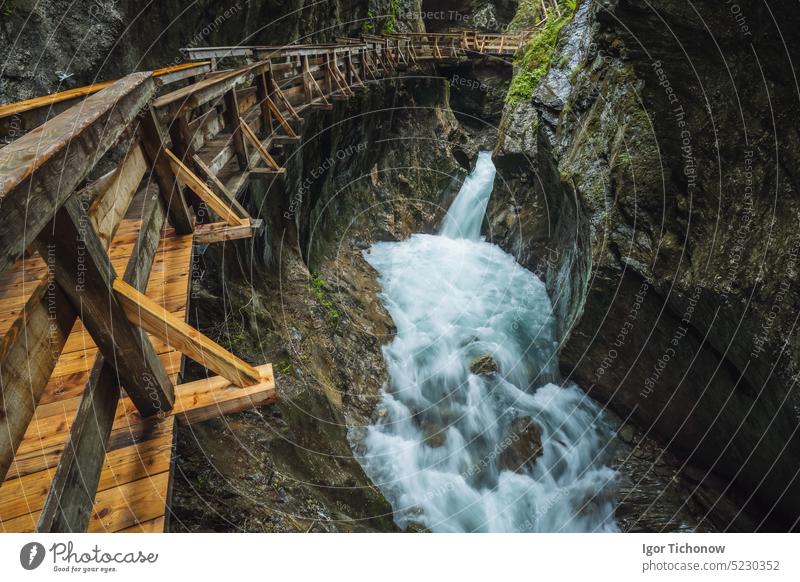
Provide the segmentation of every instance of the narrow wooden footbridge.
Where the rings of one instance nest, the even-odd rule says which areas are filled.
[[[333,108],[333,101],[350,98],[373,82],[433,63],[492,57],[501,64],[521,46],[526,36],[466,33],[346,37],[326,45],[185,48],[186,63],[0,107],[0,133],[15,139],[0,149],[0,477],[0,532],[73,531],[142,532],[164,531],[168,520],[175,423],[190,423],[276,401],[277,395],[271,364],[249,365],[185,322],[194,247],[253,237],[263,228],[260,220],[251,216],[239,201],[253,180],[281,180],[286,171],[280,162],[300,141],[306,112]],[[184,358],[192,359],[211,371],[207,379],[183,384],[180,380]]]

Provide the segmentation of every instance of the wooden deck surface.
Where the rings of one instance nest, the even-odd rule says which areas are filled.
[[[177,420],[192,422],[274,401],[275,393],[271,366],[259,367],[263,383],[246,389],[235,388],[219,377],[176,387],[176,404],[171,414],[162,418],[142,418],[130,400],[123,397],[118,406],[88,530],[92,532],[157,532],[165,529],[175,424]],[[34,531],[79,404],[98,349],[78,319],[60,357],[0,491],[0,532],[29,532]],[[188,298],[193,235],[178,235],[168,226],[163,232],[148,284],[147,295],[180,318],[184,317]],[[13,333],[24,304],[48,283],[46,263],[37,255],[17,263],[0,287],[0,339]],[[123,273],[141,227],[141,195],[135,200],[114,236],[109,253],[117,273]],[[150,338],[172,381],[176,384],[182,355],[157,339]]]
[[[3,485],[0,489],[0,527],[3,531],[32,532],[44,502],[91,368],[98,352],[94,343],[78,319],[63,350]],[[119,403],[88,531],[163,531],[168,490],[175,418],[142,419],[126,398]],[[148,295],[180,317],[184,317],[190,274],[192,235],[177,236],[171,227],[163,231],[147,290]],[[0,333],[4,334],[32,291],[48,275],[44,261],[38,255],[17,265],[14,277],[5,280],[0,293]],[[114,236],[110,253],[116,272],[123,273],[139,232],[141,204],[134,203]],[[181,363],[181,354],[154,339],[154,345],[172,380],[176,382]]]

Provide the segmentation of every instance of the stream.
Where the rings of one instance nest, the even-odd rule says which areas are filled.
[[[499,247],[484,241],[480,232],[494,183],[495,169],[489,153],[482,152],[447,214],[438,235],[417,234],[402,242],[378,243],[365,252],[365,258],[378,271],[382,300],[398,330],[391,343],[382,348],[389,375],[376,416],[377,422],[367,429],[361,461],[367,473],[392,504],[396,522],[404,529],[413,523],[436,532],[617,531],[613,499],[617,473],[604,464],[614,435],[600,408],[575,384],[559,385],[555,316],[544,284]]]

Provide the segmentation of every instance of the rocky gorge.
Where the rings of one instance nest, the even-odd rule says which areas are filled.
[[[389,378],[382,349],[396,334],[375,272],[363,255],[374,243],[406,240],[414,233],[435,233],[481,151],[492,151],[497,174],[482,233],[545,283],[556,321],[558,383],[579,385],[608,414],[613,433],[606,462],[618,475],[614,491],[615,519],[621,531],[782,531],[797,528],[800,402],[794,383],[800,350],[794,323],[798,303],[796,257],[798,124],[793,118],[799,94],[790,63],[800,50],[796,39],[777,33],[800,24],[797,4],[756,2],[581,0],[555,2],[550,9],[551,24],[533,35],[512,62],[499,66],[479,60],[382,81],[334,110],[307,115],[304,142],[284,155],[289,178],[251,189],[242,203],[267,224],[262,238],[197,250],[189,321],[246,360],[274,362],[281,403],[183,429],[178,437],[171,531],[400,531],[390,504],[359,463],[367,426],[381,419],[380,391]],[[0,81],[6,101],[178,59],[180,46],[331,39],[340,34],[481,27],[486,30],[521,30],[539,22],[542,4],[531,0],[445,3],[432,0],[297,1],[199,2],[191,11],[169,1],[140,10],[136,3],[97,1],[70,13],[72,34],[54,44],[46,39],[61,2],[49,0],[50,12],[17,0],[3,22],[0,42],[12,45],[18,20],[29,13],[42,37],[7,63]],[[502,464],[511,469],[533,464],[542,454],[542,428],[524,418],[513,425],[514,446],[503,452]],[[475,375],[495,374],[497,362],[481,357],[471,363]],[[203,370],[189,364],[183,378],[202,377]],[[424,532],[424,524],[405,520],[403,529]]]

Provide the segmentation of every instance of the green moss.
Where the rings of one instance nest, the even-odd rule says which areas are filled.
[[[368,34],[374,31],[375,27],[374,23],[374,19],[375,15],[372,9],[370,8],[367,13],[367,20],[363,21],[361,26],[363,34]]]
[[[0,15],[5,17],[9,17],[14,14],[15,10],[14,0],[6,0],[2,5],[0,9]]]
[[[334,324],[338,324],[341,316],[333,301],[329,298],[327,296],[324,289],[326,285],[325,280],[317,274],[313,274],[310,280],[310,290],[319,302],[326,310],[331,320]]]
[[[397,19],[399,12],[399,0],[390,0],[389,11],[389,16],[384,26],[383,30],[384,34],[392,34],[397,32],[396,27]]]
[[[549,70],[561,29],[572,19],[576,5],[576,0],[560,0],[559,5],[561,13],[560,18],[554,7],[548,10],[548,20],[542,28],[530,36],[526,45],[515,57],[515,73],[510,85],[506,100],[511,105],[530,99],[537,85]],[[520,30],[538,23],[541,13],[540,4],[531,0],[523,0],[512,23],[512,28]]]

